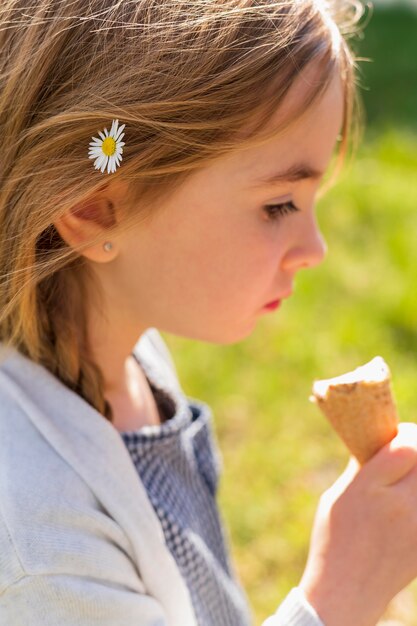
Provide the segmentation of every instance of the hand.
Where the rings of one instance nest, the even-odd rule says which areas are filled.
[[[299,585],[326,626],[375,626],[391,599],[417,576],[417,424],[400,423],[397,436],[361,468],[356,460],[352,457],[345,471],[333,485],[321,496],[314,522],[307,565]]]

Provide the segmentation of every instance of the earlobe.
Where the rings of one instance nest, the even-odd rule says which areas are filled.
[[[64,241],[71,247],[77,250],[82,246],[83,249],[78,253],[91,260],[97,262],[107,262],[116,256],[114,244],[110,252],[103,248],[103,243],[108,239],[109,235],[108,229],[117,224],[114,215],[113,205],[108,199],[96,196],[98,197],[88,199],[84,202],[75,205],[63,215],[57,218],[53,224]],[[93,245],[83,248],[89,242],[97,238],[102,236],[102,240]]]

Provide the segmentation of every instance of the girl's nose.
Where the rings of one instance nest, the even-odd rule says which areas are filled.
[[[294,272],[304,268],[311,268],[320,264],[326,256],[327,250],[327,246],[323,236],[314,220],[314,222],[303,237],[297,238],[293,246],[289,247],[285,255],[282,260],[282,270]]]

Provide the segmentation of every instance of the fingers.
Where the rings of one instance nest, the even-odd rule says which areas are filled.
[[[398,429],[398,434],[392,441],[385,446],[371,459],[362,468],[363,477],[367,476],[369,479],[374,480],[380,484],[386,486],[394,484],[411,471],[417,465],[417,424],[411,423],[400,423]]]
[[[333,484],[333,485],[322,494],[322,506],[326,504],[329,508],[353,482],[358,485],[371,484],[377,486],[387,486],[396,484],[414,469],[417,469],[417,423],[399,423],[397,436],[362,466],[359,463],[355,457],[351,456],[348,464],[344,471]]]
[[[330,487],[322,494],[321,499],[324,507],[324,502],[326,500],[327,506],[331,506],[334,501],[343,493],[352,482],[361,469],[361,466],[355,457],[351,456],[347,466],[344,471]]]
[[[349,460],[348,464],[344,471],[341,475],[337,480],[335,484],[340,491],[344,491],[345,488],[349,485],[360,470],[360,465],[355,457],[351,456]]]

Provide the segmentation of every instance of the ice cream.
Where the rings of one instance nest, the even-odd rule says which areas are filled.
[[[361,465],[368,460],[382,447],[396,436],[398,429],[398,416],[391,388],[391,377],[389,368],[382,357],[378,356],[369,362],[348,373],[333,378],[315,381],[310,400],[316,403],[329,420],[333,427],[355,457]]]

